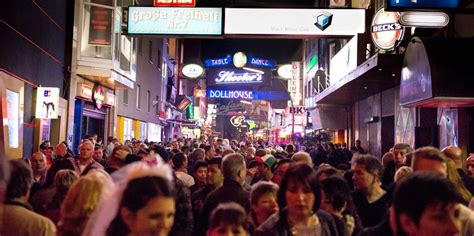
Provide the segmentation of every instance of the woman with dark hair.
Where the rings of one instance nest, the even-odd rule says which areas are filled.
[[[353,204],[351,196],[351,192],[347,183],[342,177],[338,176],[329,176],[321,182],[321,209],[327,212],[336,216],[343,222],[346,229],[348,235],[358,235],[362,227],[360,220],[356,213],[355,207]]]
[[[168,235],[174,223],[175,207],[174,190],[170,181],[164,178],[157,176],[148,176],[131,180],[128,184],[123,194],[118,213],[110,225],[107,231],[107,235],[119,236],[122,235]]]
[[[327,236],[337,236],[346,235],[344,227],[337,227],[343,223],[336,223],[339,219],[323,211],[319,210],[321,201],[321,194],[319,185],[313,169],[307,165],[300,163],[296,163],[291,165],[285,174],[281,182],[277,196],[278,204],[281,210],[280,212],[273,215],[266,221],[255,231],[255,235],[261,235],[284,236],[288,235]]]

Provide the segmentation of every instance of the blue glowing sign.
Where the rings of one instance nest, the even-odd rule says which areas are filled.
[[[171,35],[222,35],[222,8],[213,8],[161,7],[129,7],[128,18],[128,33],[133,34]]]
[[[206,93],[206,97],[211,98],[218,98],[235,99],[252,100],[254,99],[253,95],[253,91],[248,91],[228,90],[220,90],[208,89]]]
[[[419,0],[415,1],[411,0],[389,0],[388,3],[387,9],[395,9],[397,8],[402,9],[400,8],[407,9],[452,9],[459,8],[460,6],[460,1],[458,0]]]
[[[211,67],[220,66],[230,65],[232,62],[232,58],[229,54],[226,58],[210,59],[205,60],[204,63],[205,67],[207,68]]]
[[[270,60],[257,58],[253,57],[249,57],[249,59],[248,61],[251,65],[263,67],[267,67],[274,68],[275,65],[273,61]]]
[[[255,91],[237,90],[215,89],[207,89],[206,94],[206,98],[225,99],[248,100],[269,100],[267,101],[276,100],[289,100],[290,97],[287,91]]]

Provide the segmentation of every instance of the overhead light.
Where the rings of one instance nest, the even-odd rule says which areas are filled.
[[[410,27],[441,28],[446,26],[449,22],[449,17],[446,13],[442,12],[421,12],[407,11],[402,13],[399,22],[401,25]]]
[[[240,103],[252,105],[252,102],[244,100],[240,100]]]

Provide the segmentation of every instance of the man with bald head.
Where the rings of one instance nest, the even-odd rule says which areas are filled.
[[[73,163],[75,171],[80,175],[85,172],[86,172],[90,169],[103,169],[103,167],[100,163],[96,162],[93,158],[94,150],[94,146],[92,142],[88,140],[86,140],[80,144],[78,150],[79,150],[79,154],[77,159],[68,158]]]
[[[462,150],[458,147],[452,146],[446,146],[442,151],[443,154],[454,162],[458,172],[465,186],[471,193],[472,194],[474,194],[474,179],[470,177],[469,176],[464,170],[463,167],[463,162],[464,158]]]
[[[45,155],[41,152],[36,152],[32,154],[31,161],[31,166],[33,173],[33,182],[40,186],[44,184],[46,178],[48,166],[47,168],[47,159]]]
[[[68,150],[67,146],[63,143],[59,143],[56,147],[56,159],[66,159],[70,157],[71,157],[68,152]]]

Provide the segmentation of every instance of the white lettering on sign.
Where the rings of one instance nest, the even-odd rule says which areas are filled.
[[[378,32],[391,31],[398,30],[402,29],[402,26],[400,24],[396,23],[388,23],[386,24],[376,25],[372,27],[372,32]]]
[[[224,58],[222,59],[211,59],[211,64],[214,65],[226,65],[230,63],[229,59],[228,61],[229,58]]]
[[[222,71],[218,73],[218,78],[215,78],[215,82],[221,84],[242,83],[259,83],[263,82],[263,80],[262,73],[251,73],[247,72],[243,73],[236,73],[233,71]]]
[[[209,97],[212,98],[220,98],[239,99],[249,99],[249,100],[253,99],[253,92],[251,91],[237,91],[217,90],[209,90]]]
[[[251,64],[258,65],[262,65],[267,66],[269,65],[268,60],[262,59],[258,59],[252,58],[251,60]]]

